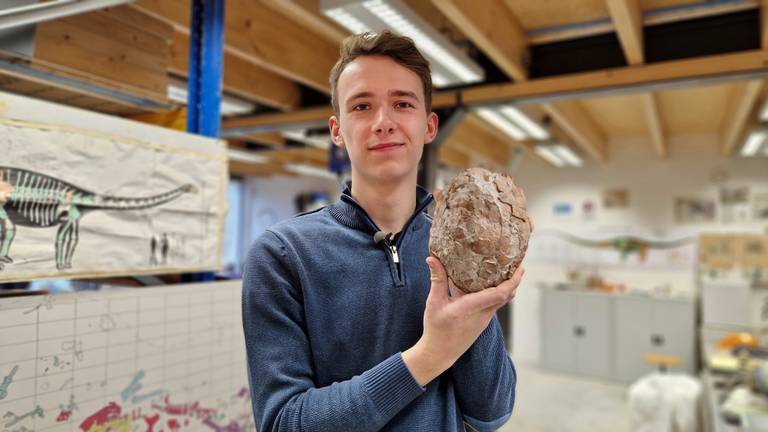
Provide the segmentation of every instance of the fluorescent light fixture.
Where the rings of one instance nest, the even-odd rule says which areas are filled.
[[[764,122],[768,121],[768,99],[765,100],[763,104],[760,111],[759,116],[759,121]]]
[[[303,143],[310,146],[328,150],[331,144],[330,134],[311,136],[307,134],[306,130],[288,130],[281,132],[281,135],[286,138]]]
[[[582,159],[567,146],[560,144],[549,144],[545,145],[540,145],[535,147],[534,150],[538,155],[556,167],[564,167],[568,166],[575,167],[579,167],[583,165]]]
[[[256,105],[252,103],[236,98],[227,95],[223,95],[220,107],[220,114],[223,116],[243,114],[250,113],[255,109]],[[176,80],[172,80],[168,85],[167,94],[168,98],[173,101],[184,104],[188,104],[188,95],[187,84],[184,82]]]
[[[247,151],[239,149],[229,148],[228,151],[228,159],[236,161],[250,163],[266,163],[271,160],[269,157],[257,154],[254,152]]]
[[[284,165],[285,170],[296,174],[309,176],[314,177],[328,178],[336,180],[337,178],[335,174],[325,169],[317,168],[319,167],[303,164],[292,163]]]
[[[489,108],[479,108],[475,111],[479,116],[499,129],[507,135],[518,141],[527,139],[526,133],[516,126],[510,121],[498,112]]]
[[[760,130],[756,131],[752,131],[748,136],[744,145],[741,150],[741,156],[746,157],[751,157],[756,155],[768,137],[768,131],[764,130]]]
[[[516,107],[508,105],[499,109],[500,113],[509,119],[526,132],[530,136],[537,140],[546,140],[550,138],[550,135],[547,130],[533,120],[526,114]]]
[[[445,76],[437,72],[432,71],[432,81],[434,86],[437,87],[442,87],[447,86],[450,82],[450,80]]]
[[[514,139],[519,141],[524,140],[535,140],[542,141],[550,139],[551,136],[547,130],[529,117],[525,112],[516,107],[509,105],[478,108],[475,110],[478,115]]]
[[[434,86],[440,87],[478,82],[484,79],[484,70],[457,48],[445,37],[433,28],[401,0],[321,0],[321,9],[324,14],[353,33],[378,32],[386,29],[413,39],[416,45],[431,63]]]
[[[344,9],[340,7],[338,8],[333,8],[325,11],[325,15],[332,19],[355,34],[370,32],[371,30],[368,26],[354,16],[344,10]]]
[[[563,167],[565,164],[553,151],[549,146],[536,146],[535,151],[538,155],[553,165],[557,167]]]
[[[78,0],[55,0],[46,2],[37,2],[32,4],[15,7],[0,9],[0,30],[38,23],[109,7],[114,7],[131,1],[129,0],[90,0],[86,1]]]
[[[552,147],[555,154],[559,156],[562,161],[571,166],[582,166],[583,162],[570,148],[561,144],[559,144]]]

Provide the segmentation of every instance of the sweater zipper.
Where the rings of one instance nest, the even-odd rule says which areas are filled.
[[[397,248],[395,245],[393,245],[390,247],[392,252],[393,260],[395,264],[399,264],[399,258]]]
[[[391,237],[393,233],[388,233],[384,239],[384,242],[390,251],[394,265],[396,270],[398,282],[402,280],[399,255],[397,245],[390,242]]]

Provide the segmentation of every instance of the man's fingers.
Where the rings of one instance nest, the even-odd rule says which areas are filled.
[[[524,273],[524,269],[520,266],[510,279],[503,282],[497,286],[463,296],[460,301],[464,302],[464,306],[471,313],[491,308],[498,308],[510,301],[515,295],[518,286]]]

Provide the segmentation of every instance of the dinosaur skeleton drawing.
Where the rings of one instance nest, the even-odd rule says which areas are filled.
[[[55,240],[55,255],[56,265],[59,270],[72,268],[72,258],[79,239],[79,222],[88,212],[96,210],[117,211],[146,209],[159,206],[174,200],[186,193],[194,193],[198,190],[193,185],[187,184],[167,192],[147,197],[132,198],[101,195],[85,190],[53,177],[32,171],[9,167],[0,166],[0,270],[13,261],[9,254],[10,248],[16,233],[16,226],[43,228],[59,225]]]

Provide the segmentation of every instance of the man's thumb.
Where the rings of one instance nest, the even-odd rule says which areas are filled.
[[[430,270],[431,290],[441,297],[447,297],[448,293],[447,276],[444,268],[438,259],[430,256],[426,261]]]

